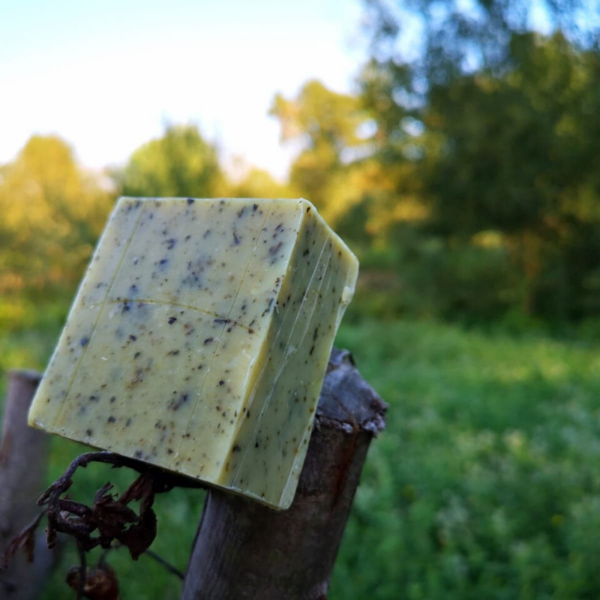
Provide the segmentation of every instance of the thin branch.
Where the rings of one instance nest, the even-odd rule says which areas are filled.
[[[78,468],[86,468],[90,463],[95,462],[110,464],[115,468],[127,467],[141,474],[152,473],[164,489],[156,490],[157,493],[177,487],[192,488],[201,488],[205,486],[198,481],[179,475],[175,474],[134,459],[105,451],[103,452],[91,452],[83,454],[74,459],[66,471],[39,497],[37,502],[40,506],[49,503],[52,496],[58,492],[58,496],[65,492],[72,484],[72,477]]]
[[[169,572],[173,574],[183,581],[185,576],[183,572],[178,569],[154,551],[147,549],[144,553],[161,565]],[[100,556],[98,562],[98,567],[105,567],[107,555],[113,550],[117,550],[123,546],[123,544],[118,543],[112,545],[104,550]]]
[[[148,549],[143,553],[145,554],[160,564],[168,571],[176,576],[183,581],[185,576],[184,573],[168,562],[159,555],[153,551]]]

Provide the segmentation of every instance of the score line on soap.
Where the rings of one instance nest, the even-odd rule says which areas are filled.
[[[281,509],[288,508],[293,499],[309,441],[316,408],[335,334],[344,312],[353,295],[358,272],[358,260],[307,200],[152,198],[120,198],[109,219],[75,299],[63,331],[35,397],[29,415],[30,424],[51,433],[160,466]]]

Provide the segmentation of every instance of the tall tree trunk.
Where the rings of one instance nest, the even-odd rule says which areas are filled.
[[[313,600],[326,598],[331,573],[351,507],[369,445],[374,435],[383,429],[386,406],[374,391],[360,376],[348,352],[334,349],[321,395],[313,433],[294,502],[290,510],[278,512],[248,499],[212,489],[208,495],[189,564],[182,594],[182,600]]]

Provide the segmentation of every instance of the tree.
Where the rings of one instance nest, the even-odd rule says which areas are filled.
[[[551,35],[536,34],[530,4],[521,0],[482,0],[471,3],[418,0],[404,3],[381,0],[366,1],[372,57],[361,74],[362,96],[377,125],[375,159],[394,176],[396,199],[405,194],[406,180],[400,173],[412,171],[418,180],[418,195],[428,217],[418,224],[422,240],[437,240],[439,274],[445,285],[433,287],[438,298],[456,293],[460,281],[470,281],[456,305],[467,306],[482,290],[477,284],[487,259],[498,266],[498,297],[502,294],[504,309],[517,305],[526,313],[562,318],[583,316],[587,310],[598,311],[600,305],[591,301],[600,279],[597,243],[600,184],[594,163],[600,147],[593,133],[600,114],[597,90],[600,83],[599,27],[597,19],[582,19],[583,2],[546,3],[543,8]],[[481,268],[470,270],[463,268],[476,254]]]
[[[0,222],[0,290],[6,293],[27,289],[74,287],[79,279],[108,214],[112,201],[109,193],[103,189],[96,178],[80,169],[68,144],[56,136],[33,136],[21,151],[14,162],[2,167],[0,182],[0,211],[3,216]]]
[[[204,139],[195,125],[169,125],[162,137],[148,142],[136,150],[123,170],[114,174],[115,179],[123,195],[146,197],[213,197],[223,195],[226,185],[225,178],[220,165],[217,148]]]
[[[276,95],[270,113],[278,119],[281,127],[281,142],[291,143],[299,148],[299,152],[291,167],[290,184],[293,190],[313,202],[326,217],[344,210],[339,206],[348,200],[338,193],[333,193],[329,186],[334,185],[339,189],[339,177],[344,174],[349,163],[353,161],[353,153],[360,155],[361,148],[365,147],[365,141],[360,135],[360,128],[368,121],[368,115],[361,108],[358,98],[330,90],[317,80],[306,82],[295,99],[286,99],[280,94]]]
[[[267,171],[253,167],[248,167],[240,181],[231,184],[230,194],[232,197],[247,198],[284,198],[297,196],[290,189],[288,185],[280,183],[273,178]]]
[[[590,231],[600,232],[600,175],[595,162],[600,150],[600,141],[593,133],[600,124],[600,99],[597,93],[600,82],[600,53],[576,49],[558,32],[551,39],[528,33],[514,37],[510,60],[512,66],[504,75],[496,77],[479,74],[465,76],[446,87],[437,89],[425,118],[429,131],[443,139],[444,148],[426,174],[433,215],[432,226],[446,235],[468,239],[484,230],[494,230],[502,233],[514,266],[525,274],[526,284],[522,298],[524,312],[563,312],[563,317],[580,315],[578,296],[585,293],[582,287],[588,267],[597,270],[600,264],[578,253],[579,259],[572,252],[573,243],[580,245],[583,237],[591,240]],[[540,306],[540,302],[547,303],[548,284],[556,296],[553,308]]]

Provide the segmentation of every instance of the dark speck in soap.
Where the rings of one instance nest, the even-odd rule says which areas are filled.
[[[178,398],[174,399],[172,399],[169,403],[168,408],[174,411],[177,411],[181,405],[187,402],[189,398],[188,394],[181,394]],[[176,392],[173,393],[176,394]]]
[[[279,242],[279,243],[269,248],[269,254],[272,256],[276,256],[283,244],[283,242]]]
[[[190,205],[194,203],[196,201],[192,198],[188,198],[187,200],[187,204]]]
[[[168,320],[168,324],[171,325],[176,321],[177,321],[177,318],[175,317],[170,317]]]
[[[84,347],[88,344],[90,338],[84,337],[82,339],[81,337],[80,344],[83,348]]]

